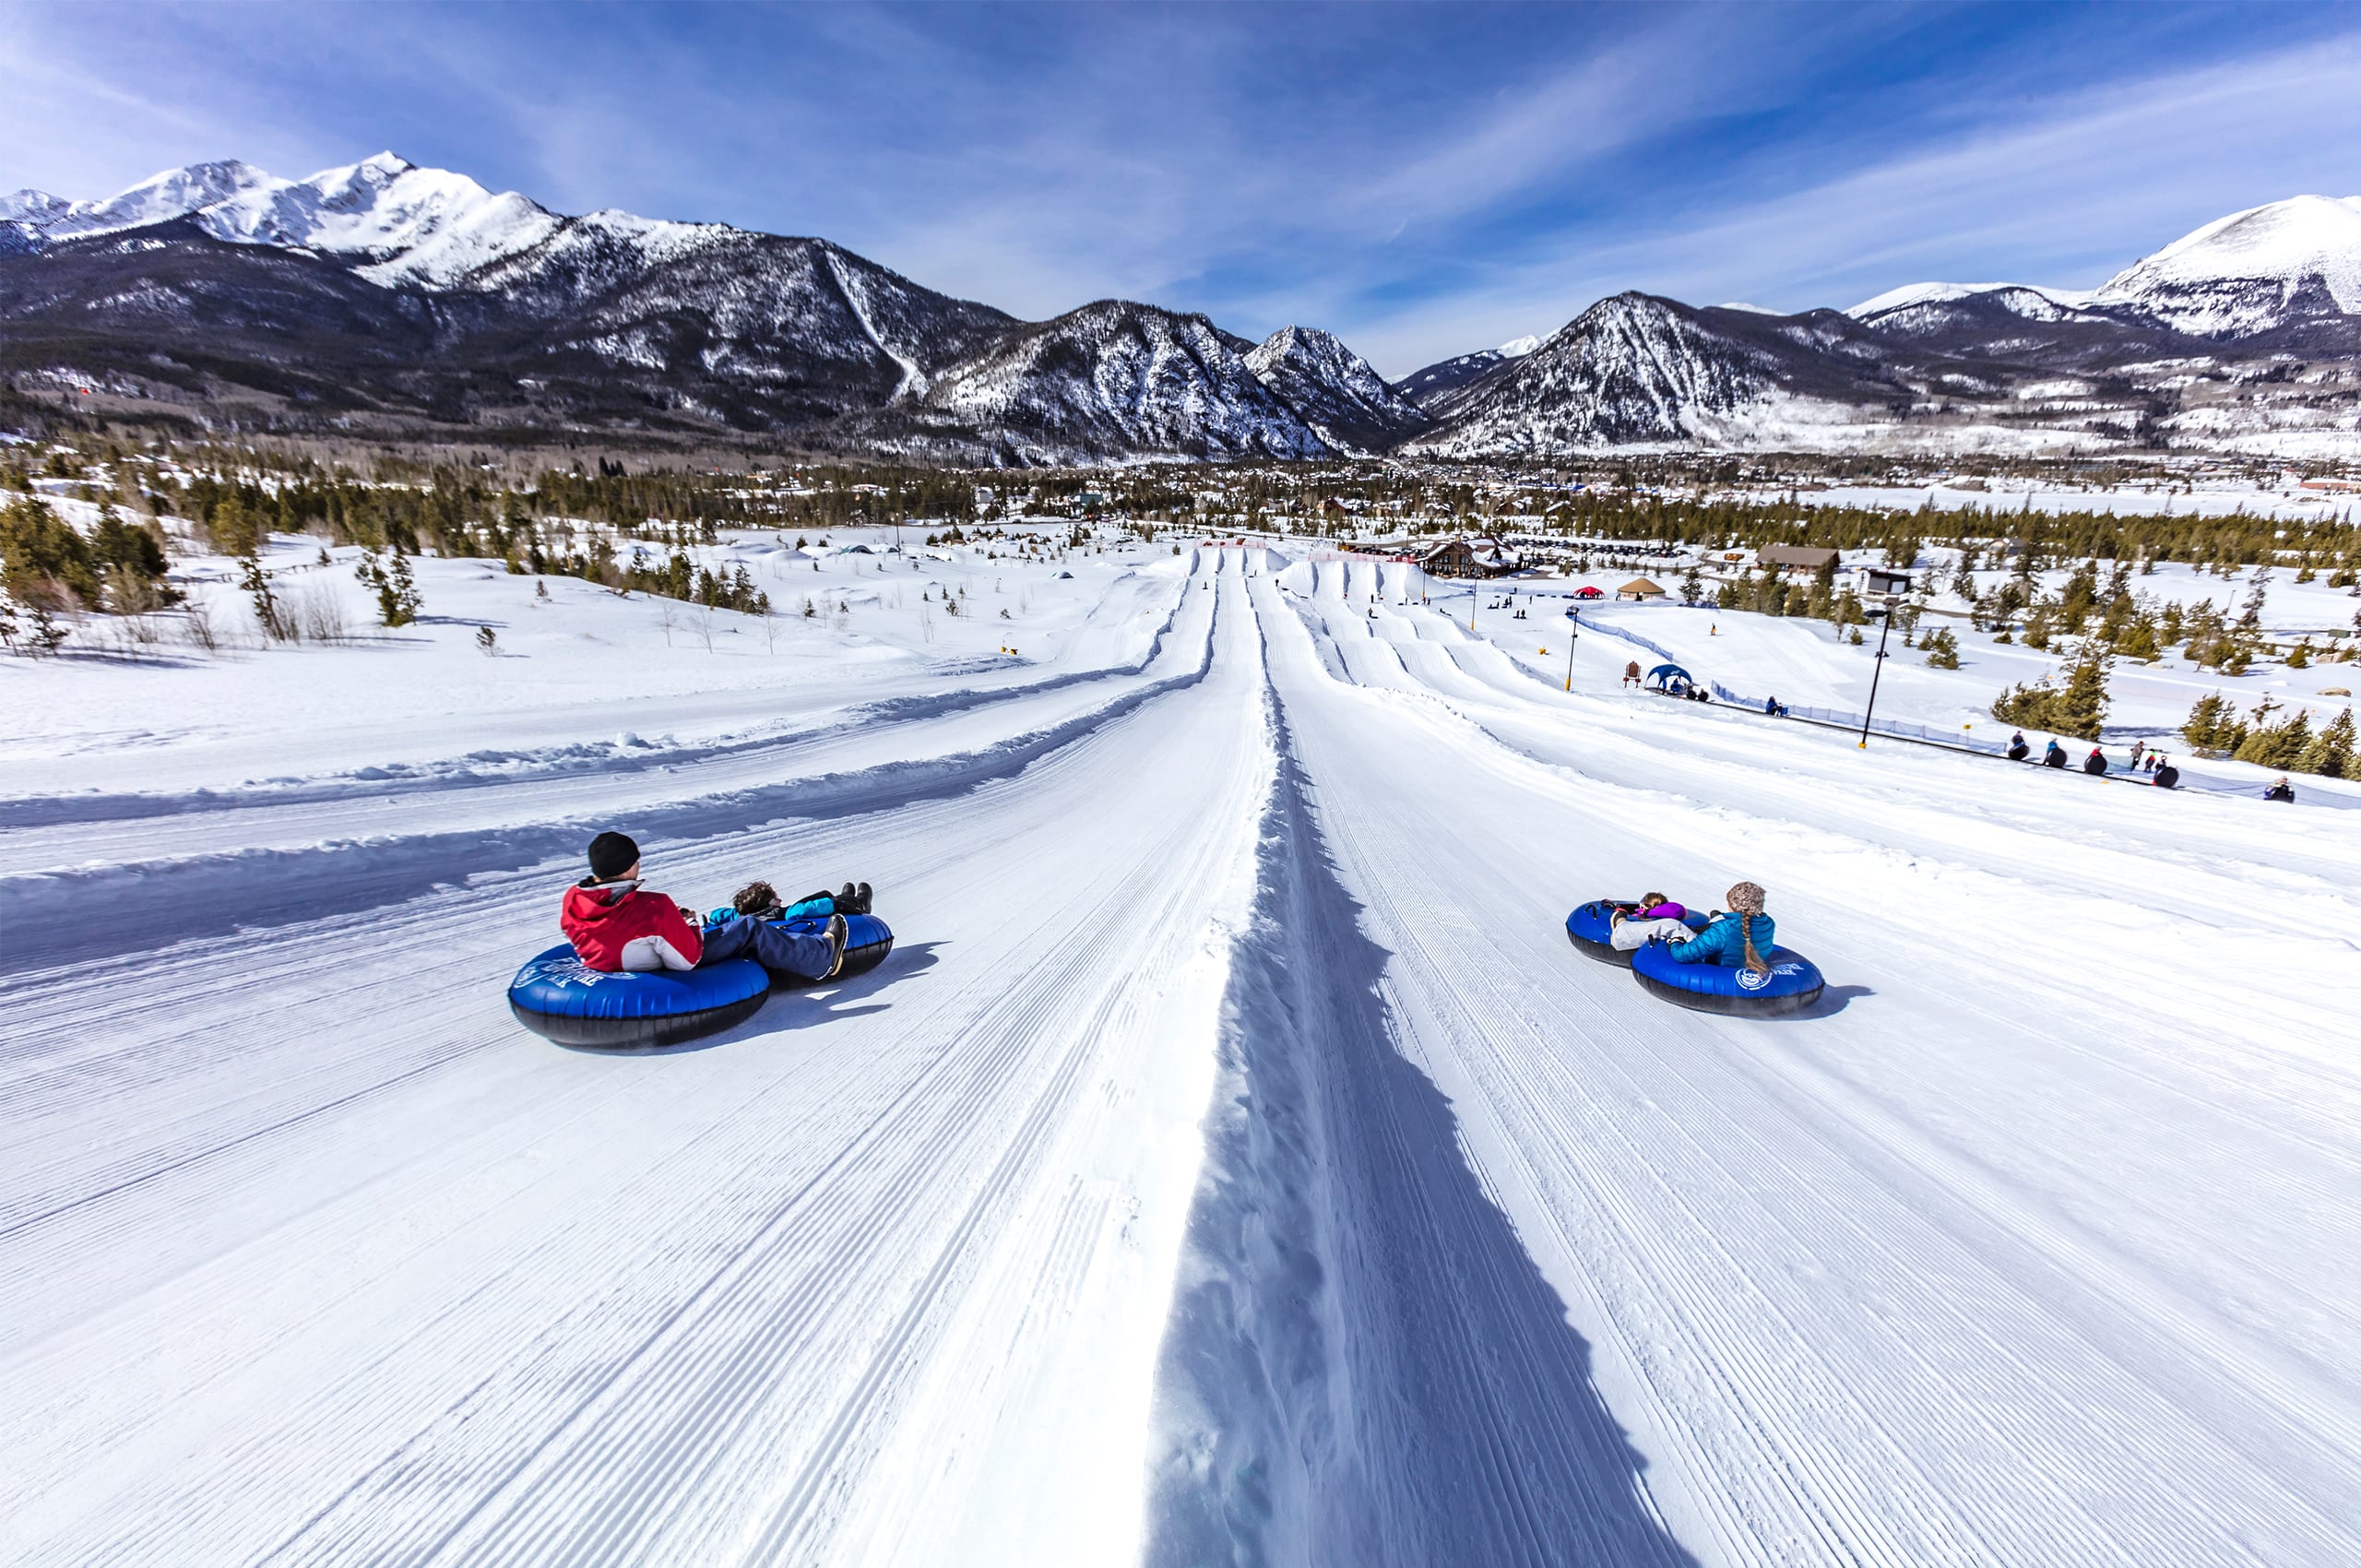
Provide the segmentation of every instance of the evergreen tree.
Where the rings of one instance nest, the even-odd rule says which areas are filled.
[[[2097,600],[2097,577],[2095,561],[2082,563],[2071,575],[2061,594],[2058,608],[2058,618],[2065,631],[2078,634]]]
[[[2219,694],[2208,694],[2197,701],[2180,730],[2183,740],[2193,748],[2201,751],[2216,749],[2219,744],[2219,736],[2228,710],[2226,700]]]
[[[1931,667],[1949,670],[1959,669],[1958,648],[1954,634],[1947,627],[1937,627],[1923,639],[1921,646],[1928,655],[1927,663]]]
[[[1832,619],[1835,606],[1835,562],[1833,558],[1823,564],[1815,573],[1813,583],[1807,597],[1805,614],[1814,619]]]
[[[2139,614],[2132,617],[2120,630],[2114,645],[2116,650],[2120,656],[2142,662],[2153,662],[2162,657],[2163,650],[2158,639],[2155,623],[2145,614]]]
[[[208,528],[214,548],[221,554],[237,557],[255,557],[261,546],[262,538],[258,521],[248,512],[235,489],[224,492],[208,520]]]
[[[46,603],[36,602],[30,605],[29,612],[30,626],[26,639],[36,657],[46,657],[54,654],[63,645],[69,634],[68,629],[58,622]]]
[[[101,596],[98,564],[89,541],[42,500],[26,497],[12,500],[0,513],[0,585],[24,606],[61,609],[97,605]]]
[[[241,585],[251,597],[257,623],[267,637],[273,641],[293,641],[296,636],[296,629],[292,621],[278,603],[267,576],[253,554],[243,557],[241,564]]]
[[[2242,632],[2259,632],[2266,597],[2266,587],[2269,572],[2267,567],[2257,571],[2236,625]]]
[[[2276,726],[2259,725],[2235,751],[2235,759],[2282,772],[2293,770],[2312,740],[2308,714],[2299,709],[2292,719]]]
[[[2341,711],[2336,719],[2314,735],[2293,766],[2296,770],[2329,778],[2341,778],[2353,777],[2355,726],[2350,707]]]
[[[2085,642],[2054,706],[2054,721],[2047,726],[2057,732],[2092,741],[2098,740],[2109,700],[2106,686],[2112,658],[2102,645],[2094,640]]]
[[[397,550],[393,552],[390,565],[380,563],[373,551],[365,551],[356,569],[356,577],[374,591],[378,602],[382,624],[388,628],[397,628],[413,623],[422,609],[422,600],[406,557]]]

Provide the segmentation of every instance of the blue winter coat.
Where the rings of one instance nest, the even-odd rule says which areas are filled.
[[[1741,967],[1745,960],[1745,942],[1739,915],[1726,912],[1714,919],[1704,931],[1691,941],[1669,946],[1669,957],[1681,963],[1714,963],[1731,968]],[[1774,943],[1774,921],[1766,914],[1750,917],[1750,929],[1756,951],[1766,960]]]

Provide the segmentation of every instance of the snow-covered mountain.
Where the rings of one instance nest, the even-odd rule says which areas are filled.
[[[1390,386],[1332,334],[1291,326],[1258,344],[1150,304],[1105,301],[1039,324],[936,292],[829,242],[601,211],[575,218],[387,153],[291,181],[231,160],[164,172],[104,200],[77,201],[29,189],[0,199],[0,372],[72,377],[272,429],[419,432],[470,427],[760,433],[809,447],[984,461],[1334,457],[1394,450],[1492,457],[1636,444],[1761,446],[1790,443],[2091,449],[2172,441],[2286,453],[2361,451],[2348,383],[2361,373],[2361,198],[2293,197],[2210,223],[2088,291],[2004,283],[1906,285],[1851,307],[1785,316],[1743,304],[1701,309],[1639,293],[1602,301],[1560,331],[1442,361]]]
[[[1952,311],[1964,304],[1987,304],[2027,320],[2056,321],[2085,316],[2094,291],[2062,290],[2009,283],[1917,283],[1894,289],[1848,308],[1844,314],[1864,324],[1904,332],[1921,330],[1928,324],[1949,320]]]
[[[1327,445],[1341,451],[1367,453],[1385,450],[1430,423],[1427,415],[1388,384],[1367,362],[1331,333],[1292,325],[1274,334],[1245,355],[1245,362],[1254,375],[1304,419]]]
[[[160,174],[102,202],[71,202],[28,189],[0,202],[0,218],[14,220],[50,242],[142,228],[184,217],[223,242],[304,250],[352,259],[362,276],[386,285],[408,282],[450,286],[476,269],[540,243],[565,221],[515,192],[494,194],[465,175],[417,167],[387,151],[352,165],[323,171],[300,181],[279,179],[236,160],[205,163]]]
[[[2361,316],[2361,199],[2302,196],[2240,211],[2207,224],[2119,272],[2096,290],[2070,290],[2007,283],[1920,283],[1903,286],[1852,306],[1845,314],[1880,329],[1916,336],[1949,334],[1961,321],[1999,311],[2038,323],[2102,322],[2165,328],[2187,336],[2217,340],[2250,339],[2308,326],[2324,326],[2343,337],[2349,318]]]
[[[1407,444],[1411,452],[1458,457],[1535,456],[1631,445],[1747,444],[1749,436],[1776,427],[1841,421],[1857,405],[1909,395],[1893,385],[1861,331],[1833,311],[1792,318],[1723,309],[1699,310],[1655,296],[1631,291],[1599,302],[1528,354],[1483,382],[1445,425]]]
[[[2214,339],[2251,337],[2315,320],[2361,315],[2361,196],[2341,198],[2301,196],[2251,208],[2211,222],[2114,276],[2092,296],[2095,303],[2133,308],[2194,336]]]
[[[1527,335],[1491,349],[1477,350],[1430,364],[1393,384],[1394,391],[1430,415],[1440,417],[1451,415],[1465,394],[1475,384],[1507,362],[1532,353],[1545,339],[1540,335]]]
[[[1007,331],[976,354],[944,370],[913,412],[921,429],[956,450],[959,431],[970,432],[992,459],[1031,462],[1082,462],[1128,457],[1315,458],[1335,455],[1321,434],[1258,376],[1244,354],[1206,318],[1128,302],[1101,301],[1047,322]],[[880,431],[893,428],[889,421],[872,421]]]
[[[77,202],[27,190],[1,201],[0,306],[7,361],[112,370],[120,383],[206,398],[243,386],[293,406],[292,421],[407,415],[474,424],[568,422],[793,431],[801,441],[1009,461],[1091,460],[1141,457],[1319,457],[1384,446],[1424,419],[1329,334],[1299,330],[1262,346],[1153,306],[1107,301],[1038,325],[935,292],[831,243],[603,211],[575,218],[388,153],[292,182],[233,161],[169,172],[104,201]]]

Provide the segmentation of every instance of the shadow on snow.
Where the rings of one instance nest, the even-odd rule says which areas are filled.
[[[1150,1565],[1285,1563],[1420,1568],[1637,1568],[1694,1564],[1658,1519],[1643,1482],[1645,1466],[1592,1384],[1590,1348],[1462,1155],[1450,1103],[1391,1040],[1378,985],[1389,954],[1368,940],[1304,802],[1305,781],[1287,751],[1284,717],[1274,711],[1283,750],[1277,789],[1263,826],[1257,921],[1238,949],[1224,1013],[1222,1080],[1208,1124],[1208,1156],[1157,1376],[1159,1445],[1150,1463]]]

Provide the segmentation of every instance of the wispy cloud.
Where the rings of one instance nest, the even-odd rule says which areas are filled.
[[[297,174],[389,147],[574,212],[602,207],[831,237],[932,286],[1041,316],[1111,293],[1197,309],[1250,336],[1298,320],[1336,328],[1388,372],[1560,323],[1601,295],[1634,286],[1694,300],[1837,305],[1920,276],[2003,275],[2084,284],[2211,216],[2305,188],[2354,186],[2361,63],[2335,11],[1993,7],[1041,6],[179,7],[0,8],[0,184],[100,196],[165,166],[230,155]]]
[[[1942,142],[1862,160],[1816,183],[1637,229],[1599,223],[1562,233],[1494,267],[1460,294],[1355,320],[1348,327],[1371,357],[1419,363],[1455,344],[1556,327],[1602,295],[1634,288],[1704,303],[1736,297],[1786,310],[1845,305],[1904,281],[1999,277],[2085,288],[2202,222],[2247,206],[2313,190],[2343,196],[2361,180],[2349,150],[2361,143],[2361,42],[2343,39],[2204,69],[2166,73],[2011,105],[2008,113]]]

